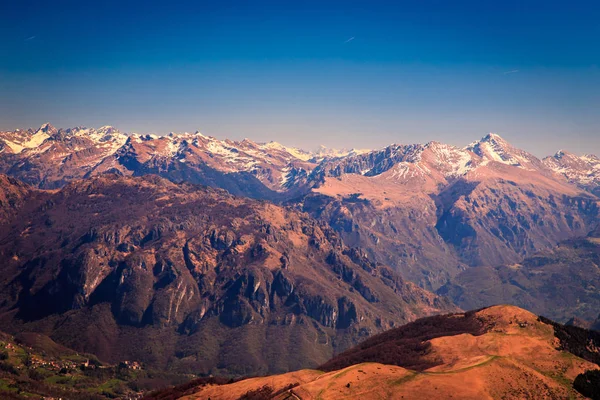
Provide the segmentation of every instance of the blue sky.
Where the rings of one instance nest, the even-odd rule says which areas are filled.
[[[59,127],[112,125],[129,132],[201,131],[206,134],[237,139],[247,137],[259,141],[273,140],[310,149],[322,144],[332,147],[381,147],[390,143],[410,143],[437,140],[462,146],[492,131],[541,157],[562,148],[579,153],[600,152],[600,4],[590,1],[385,1],[257,1],[135,2],[39,1],[19,0],[0,3],[0,129],[36,126],[48,121]]]

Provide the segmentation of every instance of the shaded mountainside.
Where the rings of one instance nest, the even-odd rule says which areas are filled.
[[[27,201],[31,201],[31,197],[34,192],[29,186],[13,178],[4,175],[0,175],[0,221],[6,221],[14,217]]]
[[[441,364],[443,360],[423,357],[431,351],[431,340],[440,337],[467,334],[475,336],[483,335],[486,331],[483,319],[475,312],[469,312],[462,314],[454,314],[424,318],[397,328],[392,329],[368,339],[356,346],[336,356],[317,368],[327,372],[342,369],[352,365],[367,362],[375,362],[388,365],[395,365],[414,370],[422,371]]]
[[[154,176],[136,178],[105,175],[72,183],[55,192],[35,190],[16,215],[5,220],[0,235],[0,311],[2,324],[14,331],[39,331],[70,347],[95,354],[111,363],[125,359],[136,359],[156,367],[184,371],[244,375],[288,370],[317,365],[360,339],[418,317],[455,309],[448,301],[403,280],[389,268],[371,262],[360,250],[346,247],[334,231],[299,212],[267,203],[234,197],[224,191],[184,184],[176,184]]]
[[[188,400],[210,398],[214,400],[254,398],[267,399],[312,398],[327,399],[376,398],[401,399],[444,398],[476,399],[513,398],[544,399],[584,398],[577,390],[589,390],[589,383],[600,369],[598,362],[600,339],[596,333],[573,327],[566,327],[513,306],[495,306],[477,311],[426,318],[372,337],[355,347],[335,357],[317,370],[303,370],[281,375],[248,379],[226,385],[202,385],[186,391],[183,398]]]
[[[562,242],[554,248],[540,252],[517,263],[494,267],[475,267],[467,269],[437,291],[452,298],[455,303],[465,309],[476,308],[499,303],[507,303],[526,308],[536,313],[543,314],[560,321],[566,321],[574,317],[590,322],[584,327],[598,329],[600,325],[591,323],[598,317],[600,306],[600,231],[595,231],[586,237]]]

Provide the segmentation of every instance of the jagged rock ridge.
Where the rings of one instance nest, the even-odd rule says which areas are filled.
[[[130,178],[110,174],[70,183],[59,191],[39,191],[9,180],[2,192],[29,190],[28,201],[2,222],[0,244],[2,324],[14,331],[35,330],[50,335],[53,339],[79,350],[91,352],[106,360],[137,359],[156,366],[184,371],[248,374],[312,366],[363,337],[418,317],[456,308],[448,301],[405,281],[389,268],[369,261],[360,250],[346,247],[333,230],[300,212],[266,203],[235,197],[225,191],[175,183],[153,176]]]

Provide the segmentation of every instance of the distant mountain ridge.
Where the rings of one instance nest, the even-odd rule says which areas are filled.
[[[592,154],[578,156],[563,150],[561,150],[554,155],[543,159],[544,164],[555,172],[564,175],[569,181],[578,185],[600,196],[600,158]]]
[[[186,174],[179,164],[190,163],[188,170],[208,168],[221,174],[248,174],[257,179],[268,190],[250,197],[268,197],[270,192],[285,192],[302,186],[313,187],[323,174],[355,173],[368,176],[376,176],[398,165],[395,176],[406,178],[438,172],[445,176],[460,176],[493,162],[534,170],[557,173],[583,188],[592,192],[600,186],[600,158],[593,155],[578,156],[562,151],[542,160],[511,145],[498,135],[491,133],[463,148],[432,142],[422,145],[391,145],[381,150],[336,150],[322,147],[315,152],[285,146],[276,142],[256,143],[247,138],[242,141],[221,140],[199,133],[170,133],[164,136],[131,134],[127,136],[109,125],[98,129],[81,127],[58,129],[47,123],[36,130],[31,129],[0,132],[0,172],[9,174],[35,186],[53,188],[62,186],[72,179],[100,173],[112,168],[126,174],[158,173],[174,180]],[[422,169],[421,157],[431,158],[435,165]]]

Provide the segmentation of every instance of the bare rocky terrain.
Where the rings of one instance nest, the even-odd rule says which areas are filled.
[[[33,329],[77,350],[91,352],[108,361],[139,360],[160,368],[211,373],[247,374],[295,369],[316,364],[365,337],[421,316],[457,309],[453,304],[405,280],[388,267],[370,262],[360,250],[347,247],[332,229],[293,209],[233,196],[222,190],[175,183],[155,176],[133,178],[109,174],[70,183],[58,191],[40,191],[3,177],[2,197],[14,198],[14,192],[28,201],[16,201],[10,217],[3,220],[0,241],[1,278],[0,321],[13,332]]]

